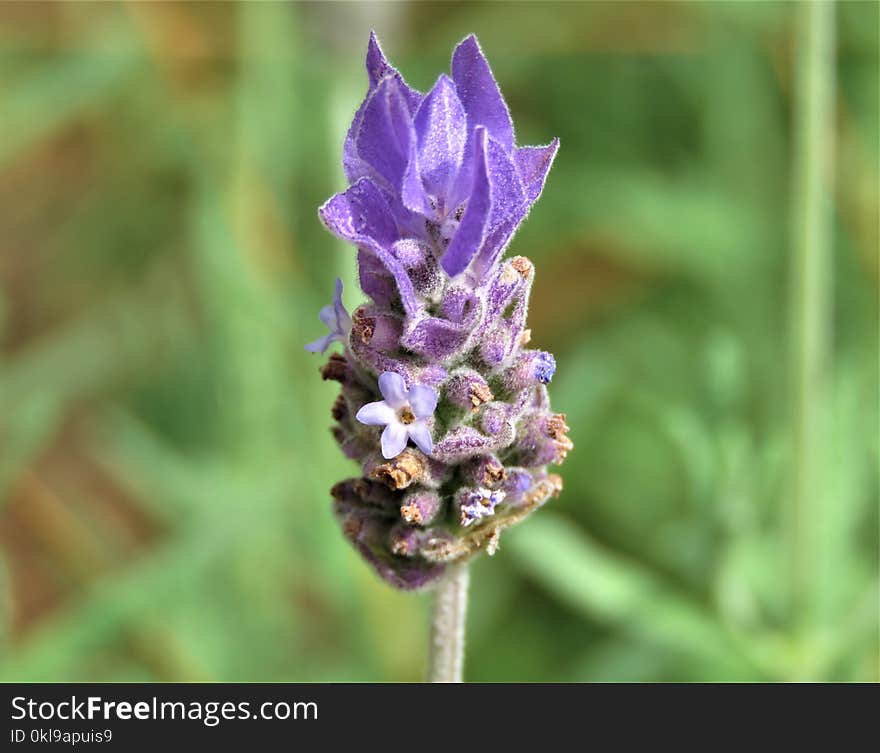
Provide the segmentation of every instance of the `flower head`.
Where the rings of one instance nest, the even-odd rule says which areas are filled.
[[[356,413],[356,420],[367,425],[385,425],[381,438],[381,447],[383,458],[392,459],[401,453],[410,438],[425,454],[430,455],[433,450],[433,442],[430,429],[426,420],[432,418],[438,400],[438,393],[430,387],[423,385],[414,385],[407,391],[403,378],[395,372],[386,371],[379,376],[378,385],[384,400],[366,404]]]
[[[469,36],[454,49],[450,75],[441,74],[427,95],[412,89],[388,62],[372,34],[367,52],[368,91],[351,124],[343,148],[343,163],[350,187],[330,198],[318,211],[329,230],[356,246],[360,288],[369,300],[354,310],[353,323],[341,305],[341,290],[321,316],[332,332],[307,348],[320,351],[337,338],[345,341],[345,353],[332,355],[321,376],[340,382],[341,393],[332,407],[333,434],[345,455],[360,464],[359,476],[333,486],[334,509],[346,537],[384,580],[401,589],[420,588],[440,576],[448,563],[495,551],[501,531],[526,517],[562,489],[560,477],[548,471],[548,464],[561,462],[572,448],[564,415],[551,412],[548,387],[557,366],[551,353],[525,348],[532,336],[526,321],[535,265],[522,255],[502,260],[503,251],[541,192],[559,142],[537,147],[517,147],[510,113],[475,36]]]
[[[307,351],[324,353],[332,342],[337,341],[345,343],[348,339],[352,326],[352,321],[342,302],[343,285],[341,279],[336,278],[334,295],[332,305],[324,306],[319,313],[319,319],[330,330],[328,334],[304,346]]]

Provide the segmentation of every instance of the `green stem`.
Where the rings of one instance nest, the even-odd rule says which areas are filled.
[[[793,440],[788,524],[791,610],[796,632],[800,634],[807,619],[809,591],[815,564],[814,531],[821,509],[823,492],[827,489],[823,475],[827,467],[824,415],[827,409],[832,287],[833,283],[832,259],[834,104],[835,72],[835,9],[832,0],[814,0],[800,4],[797,69],[795,135],[795,205],[791,288],[792,302]]]
[[[435,590],[432,614],[429,673],[431,682],[462,682],[464,653],[465,626],[469,577],[468,565],[464,563],[455,563],[448,566],[447,572]]]

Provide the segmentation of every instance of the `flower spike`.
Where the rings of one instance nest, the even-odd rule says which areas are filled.
[[[425,96],[410,87],[383,54],[375,34],[370,35],[366,58],[368,90],[352,121],[342,151],[349,186],[320,206],[319,217],[329,230],[356,248],[360,287],[367,299],[349,315],[341,304],[342,286],[338,280],[334,302],[320,313],[330,332],[305,348],[323,353],[334,340],[346,346],[321,369],[322,378],[340,383],[340,393],[332,407],[332,432],[345,455],[360,464],[359,474],[332,487],[333,507],[346,537],[378,575],[394,587],[410,590],[430,585],[453,563],[496,550],[502,530],[521,521],[561,490],[561,479],[547,468],[562,462],[573,447],[564,414],[552,413],[547,389],[557,368],[552,353],[526,347],[532,337],[526,319],[535,266],[523,256],[501,259],[507,245],[541,193],[558,149],[558,139],[544,146],[517,146],[510,112],[475,36],[466,37],[453,52],[451,75],[441,74]]]

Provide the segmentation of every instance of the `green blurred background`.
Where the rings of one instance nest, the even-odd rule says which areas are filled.
[[[511,247],[537,262],[531,317],[534,343],[558,357],[552,403],[567,414],[575,449],[562,469],[566,491],[473,566],[466,677],[484,681],[878,679],[878,4],[838,4],[831,264],[805,287],[798,258],[797,180],[816,155],[798,148],[797,63],[803,3],[375,4],[0,3],[0,532],[3,623],[0,680],[419,680],[425,671],[429,596],[397,593],[379,582],[343,540],[330,513],[328,487],[354,472],[327,431],[335,390],[301,346],[323,333],[316,311],[329,300],[335,275],[346,279],[348,308],[357,304],[353,251],[320,227],[315,207],[344,184],[339,158],[344,131],[367,86],[362,60],[370,27],[412,86],[429,89],[460,37],[477,32],[514,114],[520,144],[563,142],[543,196]],[[829,328],[830,352],[817,378],[802,379],[801,345],[823,356],[803,321]]]

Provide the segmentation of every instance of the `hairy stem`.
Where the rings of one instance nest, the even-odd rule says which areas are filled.
[[[435,590],[432,616],[429,671],[431,682],[462,682],[464,653],[465,625],[469,578],[468,564],[464,563],[454,563],[449,565],[445,575]]]

